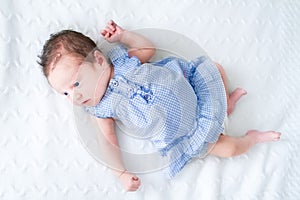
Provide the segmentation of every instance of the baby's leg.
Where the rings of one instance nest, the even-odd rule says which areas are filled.
[[[250,148],[256,144],[264,142],[274,141],[278,141],[280,138],[281,133],[276,132],[272,131],[262,132],[254,130],[250,130],[252,131],[248,131],[246,135],[242,137],[237,138],[224,135],[221,135],[215,145],[211,144],[212,149],[209,154],[221,157],[230,157],[239,155],[244,153],[250,149]]]
[[[228,103],[227,114],[230,115],[233,111],[235,107],[236,102],[242,97],[242,96],[247,94],[247,91],[241,88],[238,88],[234,90],[229,96]]]
[[[219,71],[225,88],[227,97],[227,114],[230,115],[233,111],[236,103],[242,96],[247,94],[247,93],[244,89],[240,88],[235,89],[230,95],[227,94],[229,94],[228,90],[228,86],[227,84],[225,71],[223,67],[220,64],[216,63],[215,63]]]

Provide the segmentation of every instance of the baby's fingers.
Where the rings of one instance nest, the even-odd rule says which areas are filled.
[[[135,176],[136,177],[132,177],[132,181],[139,181],[139,178]]]
[[[110,20],[105,29],[107,31],[111,34],[113,34],[116,30],[117,25],[114,21]]]
[[[105,37],[105,36],[107,33],[107,31],[105,30],[103,30],[100,32],[103,37]]]
[[[130,182],[127,182],[126,187],[125,186],[126,191],[134,191],[138,190],[139,186],[140,188],[141,183],[139,178],[135,176],[129,177],[131,179],[127,180]]]
[[[131,180],[131,190],[129,191],[135,191],[140,187],[141,183],[139,178],[137,177],[132,177]]]
[[[101,30],[101,35],[106,39],[108,39],[111,35],[108,31],[104,30],[102,32]]]
[[[123,29],[117,25],[114,21],[110,20],[107,24],[107,26],[100,32],[103,37],[109,42],[111,43],[114,42],[119,42],[121,38],[122,34],[124,31],[124,29]]]
[[[107,25],[109,27],[112,29],[114,29],[118,26],[117,25],[113,20],[110,20]]]

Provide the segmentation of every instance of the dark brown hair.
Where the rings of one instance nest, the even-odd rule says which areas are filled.
[[[38,64],[42,66],[42,69],[45,76],[48,77],[49,73],[49,66],[54,60],[58,53],[63,53],[63,51],[67,53],[75,53],[85,58],[96,48],[97,48],[95,42],[88,37],[84,35],[81,33],[71,30],[63,30],[61,31],[50,35],[50,38],[45,42],[41,55],[38,56],[39,59]]]

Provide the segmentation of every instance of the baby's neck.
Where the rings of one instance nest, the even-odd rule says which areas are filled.
[[[112,64],[110,64],[111,73],[110,74],[110,79],[112,79],[114,75],[114,68]]]

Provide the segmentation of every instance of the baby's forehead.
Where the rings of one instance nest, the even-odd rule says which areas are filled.
[[[64,69],[62,68],[69,67],[78,67],[84,60],[84,58],[82,56],[74,54],[68,53],[64,54],[58,53],[54,59],[51,64],[52,64],[51,71],[52,71],[57,68]]]
[[[48,80],[52,87],[59,91],[66,86],[70,84],[76,77],[78,73],[79,68],[82,62],[82,60],[80,57],[76,57],[68,55],[64,55],[57,61],[54,67],[50,72],[48,78]]]
[[[60,56],[59,54],[54,62],[53,61],[53,65],[51,68],[50,74],[64,73],[66,74],[73,73],[74,69],[76,72],[77,70],[82,63],[84,59],[81,57],[77,55],[69,54],[60,54]]]
[[[57,55],[59,56],[58,63],[59,61],[60,60],[64,60],[66,62],[82,62],[86,59],[81,55],[76,53],[64,53]]]

